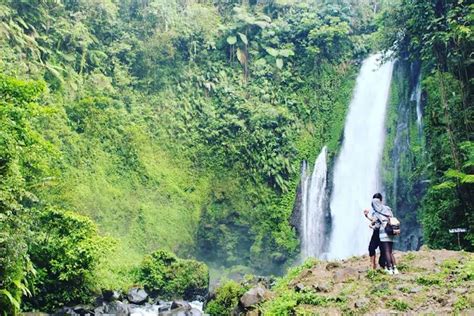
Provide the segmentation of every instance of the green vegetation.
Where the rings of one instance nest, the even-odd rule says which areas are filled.
[[[225,282],[216,290],[215,295],[206,305],[205,312],[213,316],[226,315],[230,315],[237,306],[239,302],[240,297],[248,290],[248,288],[234,281],[230,280]]]
[[[428,162],[427,166],[429,185],[426,196],[421,204],[421,221],[423,225],[424,240],[430,247],[439,248],[457,249],[457,236],[448,232],[450,228],[464,227],[469,231],[461,239],[461,248],[471,251],[474,249],[474,223],[472,199],[473,168],[472,121],[474,112],[472,106],[472,62],[468,56],[472,50],[472,28],[474,6],[462,0],[440,1],[436,0],[419,2],[401,0],[393,3],[380,17],[379,39],[382,45],[403,59],[407,57],[412,61],[421,61],[423,82],[422,87],[425,95],[424,120],[424,132]],[[411,145],[413,153],[417,151],[415,146]]]
[[[387,306],[392,308],[398,311],[407,311],[411,308],[410,307],[407,303],[402,300],[394,299],[396,300],[390,300],[387,302]]]
[[[29,258],[40,252],[30,235],[34,209],[43,214],[48,208],[67,217],[73,212],[90,217],[98,227],[97,241],[106,235],[117,242],[105,261],[92,254],[97,283],[106,288],[125,288],[134,282],[132,273],[147,254],[163,248],[184,257],[194,256],[218,266],[246,265],[263,273],[278,272],[293,260],[298,251],[298,241],[288,219],[291,212],[302,158],[312,160],[324,144],[328,144],[332,155],[337,148],[359,61],[369,50],[368,34],[373,31],[371,6],[368,2],[349,10],[349,2],[290,1],[262,4],[221,1],[67,1],[5,1],[0,4],[0,26],[1,158],[1,267],[0,300],[2,309],[11,314],[18,310],[22,295],[33,285],[26,282],[38,263]],[[61,295],[49,302],[36,300],[36,293],[27,301],[34,307],[49,308],[89,297],[89,284],[83,294],[62,300]],[[48,288],[49,273],[37,276],[37,291]],[[51,253],[43,260],[54,260],[59,253]],[[63,247],[80,247],[80,241],[74,242]],[[43,231],[41,220],[37,231]]]
[[[472,98],[470,91],[472,65],[468,56],[472,47],[472,8],[461,0],[417,2],[409,1],[304,0],[264,1],[77,0],[25,1],[4,0],[0,2],[0,220],[0,311],[15,316],[22,308],[51,310],[65,304],[86,303],[98,290],[126,288],[138,281],[166,296],[190,296],[190,288],[207,289],[208,267],[196,261],[177,258],[196,258],[217,268],[243,265],[263,274],[279,273],[294,262],[300,246],[294,229],[289,225],[302,159],[313,161],[323,145],[328,145],[331,158],[336,154],[359,63],[374,45],[390,48],[398,55],[421,61],[426,102],[425,141],[411,144],[410,158],[418,159],[426,146],[430,184],[421,215],[426,240],[432,247],[455,247],[456,239],[446,229],[467,224],[471,229],[462,241],[463,249],[472,250],[474,239],[471,191],[474,147],[471,142]],[[313,292],[284,292],[269,310],[294,311],[298,304],[344,304],[346,298],[323,298]],[[231,284],[210,308],[215,313],[230,309],[240,289]],[[403,164],[406,178],[413,179],[423,171],[408,163]],[[409,93],[403,84],[397,85],[398,94]],[[410,140],[417,133],[410,128]],[[392,106],[390,122],[395,120]]]
[[[47,162],[49,153],[54,157],[55,152],[48,142],[33,128],[31,120],[44,116],[48,109],[40,106],[38,99],[45,87],[44,82],[26,82],[0,76],[0,201],[0,309],[6,314],[14,314],[20,309],[21,295],[30,293],[30,286],[27,280],[28,276],[35,272],[27,252],[31,235],[29,231],[32,223],[32,215],[29,206],[37,200],[31,189],[32,184],[36,184],[36,179],[44,178],[48,173]]]
[[[165,299],[176,298],[182,298],[191,300],[198,296],[204,296],[207,294],[209,285],[209,272],[207,266],[203,263],[193,260],[180,259],[170,252],[159,250],[144,258],[143,262],[139,268],[137,278],[140,284],[144,285],[147,290],[156,294],[161,298]]]
[[[35,216],[35,224],[29,254],[30,260],[36,270],[30,281],[32,285],[32,300],[25,302],[32,308],[42,308],[46,311],[53,311],[64,304],[77,304],[91,301],[99,290],[99,283],[97,270],[101,259],[110,254],[113,244],[112,240],[98,236],[96,225],[88,218],[72,212],[67,212],[48,210]]]
[[[395,65],[393,73],[386,126],[387,135],[384,146],[382,176],[386,195],[387,204],[391,206],[394,212],[403,224],[403,233],[400,237],[399,247],[403,250],[417,250],[421,244],[422,232],[420,222],[420,217],[417,211],[421,208],[422,200],[426,190],[423,182],[426,178],[427,161],[424,149],[424,138],[417,121],[416,100],[411,99],[415,92],[418,66],[416,62],[411,63],[400,59]]]

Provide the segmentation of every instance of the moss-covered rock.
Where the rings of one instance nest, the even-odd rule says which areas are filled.
[[[179,298],[190,300],[200,296],[207,296],[209,285],[209,271],[207,265],[201,262],[194,260],[177,258],[173,253],[162,250],[159,250],[145,257],[138,271],[138,281],[145,286],[146,289],[154,293],[159,297],[164,299]]]
[[[226,282],[216,290],[211,299],[207,304],[207,305],[204,311],[212,316],[223,315],[230,315],[238,306],[240,297],[249,289],[245,286],[232,280],[230,280]]]

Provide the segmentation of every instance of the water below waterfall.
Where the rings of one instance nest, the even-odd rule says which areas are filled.
[[[380,167],[385,135],[385,118],[393,67],[393,62],[387,62],[381,66],[378,61],[380,55],[372,55],[364,61],[357,79],[356,86],[345,123],[343,144],[339,155],[336,161],[333,177],[333,186],[330,204],[332,223],[329,246],[328,259],[340,259],[366,253],[372,231],[368,226],[368,222],[363,215],[363,209],[370,207],[370,202],[373,194],[382,190],[380,178]]]
[[[315,257],[319,257],[323,251],[323,247],[326,234],[325,215],[325,204],[327,177],[327,149],[325,145],[317,158],[312,173],[309,172],[309,168],[306,162],[303,162],[301,182],[302,195],[301,212],[301,236],[302,258]]]

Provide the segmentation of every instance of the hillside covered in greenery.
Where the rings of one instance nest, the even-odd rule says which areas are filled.
[[[203,260],[213,269],[242,266],[262,274],[280,273],[297,259],[300,244],[290,221],[302,160],[313,161],[323,145],[328,145],[331,158],[337,153],[347,109],[361,60],[376,49],[395,52],[400,59],[421,62],[425,105],[426,164],[423,173],[429,174],[430,184],[420,215],[424,228],[425,242],[435,247],[452,247],[455,236],[439,227],[461,225],[473,226],[472,169],[473,164],[472,127],[472,29],[472,8],[461,0],[427,1],[422,4],[407,1],[303,0],[248,1],[90,0],[0,0],[0,309],[9,315],[27,309],[51,311],[63,305],[87,302],[102,289],[125,288],[133,284],[162,284],[161,273],[173,274],[161,266],[164,261],[181,270],[184,264],[167,250],[183,258]],[[464,249],[473,250],[473,234],[471,229],[463,240]],[[181,282],[195,282],[201,287],[209,280],[199,275]],[[198,270],[207,275],[207,268],[191,260]],[[170,287],[183,294],[184,288],[179,282]]]

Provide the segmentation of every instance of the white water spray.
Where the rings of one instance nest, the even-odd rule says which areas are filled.
[[[324,220],[327,177],[327,149],[325,145],[316,160],[312,174],[309,174],[309,169],[306,162],[303,162],[302,173],[302,188],[301,221],[302,255],[303,259],[310,257],[319,257],[323,250],[324,239],[326,234],[325,227],[325,218]]]
[[[363,209],[370,207],[370,202],[373,194],[381,190],[380,171],[380,166],[383,149],[385,132],[385,118],[393,67],[393,62],[387,62],[380,66],[378,60],[381,55],[372,55],[364,61],[357,79],[356,86],[345,123],[343,144],[335,166],[333,178],[333,187],[330,205],[332,220],[332,229],[329,246],[328,259],[340,259],[367,253],[368,244],[372,231],[368,226],[369,222],[363,217]]]

